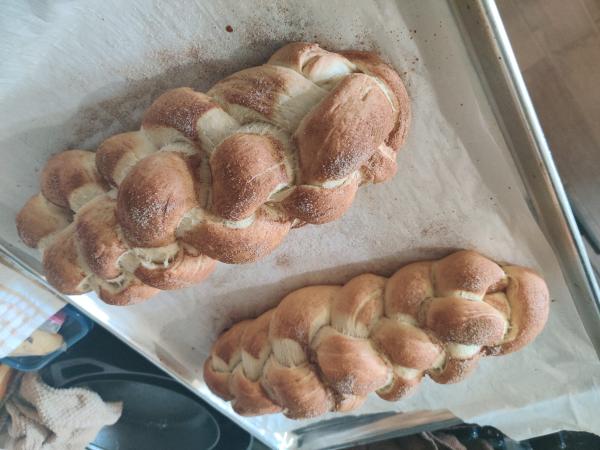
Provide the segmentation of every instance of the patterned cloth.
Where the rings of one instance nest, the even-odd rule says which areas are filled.
[[[27,373],[22,378],[17,391],[7,399],[1,423],[7,424],[9,439],[6,450],[83,450],[96,436],[102,427],[116,423],[122,413],[122,403],[105,403],[98,394],[82,388],[56,389],[46,385],[36,373]]]

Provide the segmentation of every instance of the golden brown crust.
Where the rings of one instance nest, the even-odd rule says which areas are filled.
[[[385,362],[372,346],[369,340],[345,336],[330,328],[331,332],[321,339],[315,349],[317,362],[324,381],[335,391],[344,395],[364,396],[386,385],[388,381],[390,371]]]
[[[394,177],[397,171],[396,154],[392,149],[382,144],[377,150],[369,159],[365,165],[361,168],[362,180],[363,183],[379,183],[384,182]]]
[[[130,169],[138,162],[154,151],[154,147],[145,139],[143,133],[137,132],[128,132],[115,135],[107,139],[99,146],[95,156],[95,163],[98,171],[109,184],[113,186],[118,186],[125,177]]]
[[[43,265],[47,281],[60,292],[73,295],[80,294],[90,290],[85,288],[82,284],[89,274],[82,268],[78,253],[74,225],[70,225],[58,234],[51,243],[45,250],[43,256]]]
[[[287,45],[275,52],[269,60],[268,64],[284,66],[296,71],[315,83],[322,84],[328,83],[332,79],[334,80],[353,71],[352,63],[345,58],[340,54],[327,51],[319,47],[317,44],[304,42],[295,42]]]
[[[534,270],[513,266],[505,266],[504,268],[509,278],[509,283],[506,294],[510,307],[511,321],[511,327],[510,340],[502,345],[500,354],[507,354],[518,350],[529,343],[541,332],[548,317],[550,305],[548,287],[542,278]]]
[[[69,210],[59,207],[47,201],[41,193],[31,197],[19,212],[16,218],[17,231],[22,241],[29,247],[37,247],[41,240],[67,227],[71,220],[71,215]]]
[[[506,321],[499,312],[487,303],[467,300],[457,297],[440,297],[432,300],[426,308],[426,317],[425,321],[427,328],[432,329],[441,340],[468,345],[494,345],[502,340],[506,331]]]
[[[234,400],[232,404],[234,411],[241,415],[246,415],[269,414],[280,412],[281,408],[272,401],[266,393],[261,384],[257,381],[251,381],[245,376],[242,366],[238,365],[234,371],[229,382],[229,390],[232,394]]]
[[[289,340],[297,343],[303,351],[307,351],[312,340],[319,328],[330,321],[330,302],[340,288],[339,286],[311,286],[293,292],[283,299],[271,318],[269,333],[269,339],[275,345],[280,341]],[[279,361],[288,360],[287,356],[275,352],[275,356]]]
[[[297,125],[298,119],[304,115],[318,101],[325,92],[304,77],[292,70],[282,67],[268,64],[243,70],[232,75],[219,82],[211,88],[208,94],[216,99],[226,111],[243,123],[259,120],[274,124],[286,130],[293,131]]]
[[[406,139],[411,120],[411,115],[410,100],[405,87],[398,73],[391,67],[383,62],[378,55],[371,52],[361,51],[345,51],[339,53],[358,66],[360,70],[379,79],[384,82],[392,94],[390,98],[393,103],[396,116],[395,125],[385,142],[391,148],[396,151],[403,145]]]
[[[294,136],[298,151],[301,178],[303,183],[311,184],[324,182],[328,180],[344,178],[359,168],[372,156],[394,127],[392,107],[383,92],[371,77],[361,74],[353,74],[344,78],[302,121]]]
[[[354,177],[348,182],[334,188],[325,188],[318,186],[304,185],[300,185],[294,188],[293,192],[282,201],[282,207],[291,217],[296,218],[304,222],[314,224],[322,224],[336,220],[342,216],[352,204],[358,189],[358,178]]]
[[[252,262],[264,257],[280,244],[291,228],[291,222],[283,218],[272,217],[262,206],[257,212],[251,225],[241,228],[236,228],[229,226],[225,223],[208,220],[202,222],[195,228],[182,235],[182,240],[196,248],[202,253],[212,258],[225,263],[236,264]]]
[[[331,393],[322,383],[312,367],[308,364],[292,367],[286,367],[280,364],[274,359],[270,357],[265,366],[262,384],[268,394],[276,404],[283,405],[283,414],[290,418],[308,418],[320,416],[333,408],[334,402]]]
[[[175,231],[184,214],[197,205],[195,191],[195,182],[190,169],[190,163],[183,154],[175,152],[160,152],[151,155],[143,160],[134,167],[123,181],[118,192],[117,217],[126,239],[133,247],[161,247],[176,241]]]
[[[76,212],[87,205],[77,218],[75,243],[79,258],[72,266],[74,273],[78,262],[87,278],[83,284],[98,290],[109,303],[135,302],[160,289],[177,289],[203,280],[214,267],[210,257],[229,263],[253,262],[277,248],[291,228],[337,220],[351,205],[360,184],[383,182],[396,173],[395,151],[400,135],[404,136],[409,110],[400,78],[376,56],[369,53],[347,53],[354,61],[310,43],[292,43],[281,48],[266,64],[240,71],[217,83],[206,95],[188,88],[173,89],[158,97],[145,112],[140,131],[119,134],[105,140],[95,153],[72,149],[52,157],[42,172],[42,193],[28,202],[16,219],[19,233],[25,243],[42,248],[71,220],[69,209]],[[97,209],[88,204],[95,198],[105,194],[117,200],[116,219],[107,200]],[[335,397],[339,408],[362,400],[361,396]],[[56,275],[64,272],[64,268],[54,270]],[[74,280],[65,279],[65,287]]]
[[[204,365],[204,379],[208,387],[220,397],[229,399],[233,398],[229,386],[231,374],[236,366],[241,360],[241,352],[240,345],[242,336],[249,321],[243,321],[234,325],[222,334],[219,340],[213,347],[211,352],[211,356]]]
[[[439,296],[452,295],[460,291],[465,291],[474,294],[478,297],[483,297],[490,287],[499,283],[505,278],[505,274],[501,267],[492,261],[475,252],[465,250],[454,253],[447,257],[442,259],[435,264],[433,269],[434,271],[435,287],[439,294]]]
[[[354,410],[360,408],[364,403],[367,397],[366,396],[342,395],[335,395],[335,403],[334,410],[338,412],[345,412]]]
[[[228,104],[239,105],[257,112],[268,118],[273,117],[274,111],[278,98],[285,89],[285,84],[290,81],[286,78],[287,73],[283,70],[277,67],[267,66],[261,66],[243,70],[232,75],[217,83],[210,91],[210,95],[221,99]]]
[[[228,401],[233,399],[234,397],[229,389],[229,385],[232,374],[229,372],[223,372],[215,370],[212,363],[212,358],[208,358],[203,365],[203,377],[205,382],[210,389],[214,393],[224,400]]]
[[[431,272],[432,263],[427,261],[409,264],[403,267],[395,273],[389,280],[386,286],[385,297],[385,313],[388,317],[392,317],[400,315],[407,315],[417,320],[422,303],[425,299],[433,296],[433,288]]]
[[[341,288],[331,302],[331,321],[333,327],[344,334],[360,337],[367,337],[383,314],[383,304],[382,299],[387,279],[373,274],[363,274],[352,279]]]
[[[292,69],[301,74],[302,70],[308,59],[309,59],[317,55],[326,53],[326,51],[320,48],[318,44],[307,42],[292,42],[278,49],[268,60],[268,64],[281,65]]]
[[[115,306],[126,306],[140,303],[157,294],[160,290],[142,283],[139,279],[133,278],[126,284],[117,290],[110,286],[109,283],[100,280],[100,285],[98,288],[98,296],[107,304]]]
[[[486,294],[483,300],[486,303],[490,305],[501,314],[507,321],[510,317],[511,312],[509,303],[504,292],[498,292],[496,293]]]
[[[95,153],[82,150],[68,150],[57,154],[50,158],[44,167],[41,174],[41,191],[45,198],[59,207],[76,210],[79,205],[73,197],[77,190],[87,188],[93,191],[88,200],[108,189],[105,183],[95,168]]]
[[[275,310],[269,310],[254,320],[250,321],[245,330],[241,340],[241,346],[243,351],[247,356],[252,358],[258,362],[262,370],[262,366],[266,361],[266,357],[270,352],[271,346],[269,340],[269,330],[271,317]],[[247,376],[256,380],[259,376],[245,372]]]
[[[104,279],[113,279],[120,275],[122,271],[118,264],[118,260],[128,249],[127,245],[122,241],[118,233],[116,213],[116,201],[106,196],[100,196],[83,206],[75,217],[75,227],[81,255],[92,272]]]
[[[445,384],[453,384],[461,381],[465,378],[477,367],[480,356],[479,353],[472,358],[464,359],[448,358],[442,370],[438,371],[434,370],[429,371],[428,374],[436,383]]]
[[[388,358],[392,364],[404,367],[425,370],[431,367],[443,351],[439,345],[432,341],[429,335],[421,329],[409,324],[395,321],[384,317],[377,325],[372,334],[371,338],[376,348],[379,348]]]
[[[410,394],[416,389],[425,375],[440,383],[455,383],[467,377],[476,367],[480,357],[513,351],[532,341],[541,330],[547,318],[548,294],[544,281],[530,270],[514,266],[500,266],[475,252],[459,251],[440,260],[409,264],[388,279],[370,274],[358,275],[343,286],[309,286],[288,294],[279,305],[253,321],[245,321],[242,339],[232,339],[228,331],[218,339],[211,354],[210,369],[218,369],[221,381],[231,372],[240,377],[239,395],[229,390],[224,398],[232,398],[244,415],[272,413],[270,401],[279,406],[289,418],[313,417],[328,411],[347,411],[359,407],[370,392],[376,392],[381,398],[392,401]],[[215,358],[226,344],[229,355],[243,355],[235,358],[235,367]]]
[[[198,134],[197,123],[200,117],[212,108],[218,108],[218,104],[208,96],[202,93],[198,92],[186,87],[169,90],[156,99],[145,113],[142,122],[143,129],[150,130],[157,128],[171,128],[176,130],[185,137],[193,141],[198,141]]]
[[[169,290],[185,288],[201,282],[205,279],[213,272],[216,265],[216,261],[204,255],[196,256],[187,254],[184,250],[180,250],[174,260],[169,262],[168,267],[154,267],[150,268],[143,265],[138,266],[134,273],[136,277],[146,284],[161,290]]]
[[[222,339],[220,339],[218,343],[214,345],[211,353],[214,357],[218,357],[225,365],[231,369],[241,361],[241,352],[240,345],[243,334],[250,321],[242,321],[235,324],[221,335]]]
[[[219,216],[225,219],[237,221],[246,218],[254,213],[258,207],[267,201],[274,190],[282,184],[286,185],[291,181],[288,177],[285,165],[283,148],[281,143],[273,137],[254,134],[235,134],[222,142],[216,149],[211,158],[212,186],[212,199],[213,211]]]
[[[376,391],[377,395],[381,398],[388,401],[396,401],[408,396],[415,392],[419,385],[422,379],[422,375],[411,379],[405,379],[397,375],[393,375],[392,381],[386,386]]]

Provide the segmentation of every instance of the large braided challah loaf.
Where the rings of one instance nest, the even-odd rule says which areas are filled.
[[[255,261],[277,247],[291,228],[307,223],[320,224],[337,219],[349,208],[360,184],[389,180],[396,171],[395,155],[405,138],[410,120],[409,98],[397,73],[372,53],[351,51],[334,54],[309,43],[292,43],[278,50],[265,65],[240,71],[217,83],[206,95],[187,88],[174,89],[160,96],[145,113],[140,131],[120,134],[105,140],[96,153],[80,150],[68,150],[52,157],[42,171],[41,193],[31,198],[17,216],[17,227],[22,240],[28,245],[44,249],[43,260],[48,281],[65,294],[79,294],[95,288],[104,301],[114,304],[127,304],[147,298],[161,289],[174,289],[198,282],[210,273],[216,260],[234,264]]]
[[[500,265],[472,251],[459,251],[437,261],[416,262],[403,267],[389,279],[371,274],[358,275],[343,286],[311,286],[292,292],[277,306],[255,319],[239,322],[219,337],[204,365],[204,378],[210,389],[223,399],[231,400],[235,411],[244,415],[256,415],[280,412],[291,418],[315,417],[329,411],[347,411],[359,407],[370,392],[376,392],[381,398],[392,401],[401,398],[417,387],[425,373],[438,383],[455,383],[467,376],[476,366],[481,356],[506,354],[518,350],[533,340],[543,328],[548,317],[549,295],[545,281],[530,269],[509,265]]]

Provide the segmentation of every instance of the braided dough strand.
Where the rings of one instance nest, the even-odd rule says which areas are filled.
[[[116,305],[141,301],[163,289],[176,289],[196,283],[210,275],[216,260],[233,264],[253,262],[275,250],[291,229],[307,223],[320,224],[338,219],[351,206],[360,184],[384,182],[396,174],[396,152],[404,142],[410,121],[410,101],[399,75],[371,52],[332,53],[310,43],[292,43],[278,50],[266,64],[236,72],[203,93],[186,88],[173,89],[158,97],[144,114],[140,131],[119,134],[104,141],[95,153],[81,150],[67,150],[51,158],[42,172],[41,193],[29,200],[17,217],[18,233],[27,245],[42,248],[49,281],[63,293],[78,294],[95,289],[103,300]]]
[[[437,383],[457,383],[475,369],[481,356],[506,354],[521,349],[540,333],[548,318],[549,294],[544,280],[532,270],[516,266],[498,264],[473,251],[459,251],[439,260],[413,263],[403,267],[389,278],[368,274],[358,275],[343,286],[311,286],[289,293],[278,306],[253,319],[238,323],[218,337],[204,366],[204,379],[211,390],[225,400],[230,400],[235,411],[243,415],[257,415],[281,412],[291,418],[315,417],[330,411],[347,411],[359,407],[369,393],[374,392],[385,400],[395,401],[413,392],[426,374]]]

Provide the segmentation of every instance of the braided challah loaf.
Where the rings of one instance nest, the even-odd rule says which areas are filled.
[[[389,279],[371,274],[358,275],[343,286],[313,286],[300,289],[286,296],[279,305],[255,319],[239,322],[219,337],[204,365],[204,379],[211,390],[225,400],[231,400],[235,411],[243,415],[257,415],[281,412],[291,418],[305,418],[317,416],[329,411],[348,411],[359,407],[370,392],[375,392],[382,398],[393,402],[415,389],[426,374],[439,383],[455,383],[466,377],[476,366],[481,356],[506,354],[518,350],[533,340],[541,331],[548,319],[549,295],[545,281],[531,270],[516,266],[498,264],[472,251],[459,251],[437,261],[416,262],[403,267]]]
[[[320,224],[337,219],[349,208],[360,184],[386,181],[396,173],[395,154],[404,141],[411,117],[408,95],[397,73],[372,53],[351,51],[333,54],[311,43],[292,43],[278,50],[265,65],[240,71],[217,83],[206,95],[188,88],[173,89],[160,96],[145,113],[140,131],[116,135],[103,142],[96,153],[70,149],[52,157],[42,171],[41,193],[31,198],[17,216],[17,228],[24,243],[44,250],[43,261],[48,281],[63,293],[78,294],[94,289],[106,303],[127,304],[147,298],[162,289],[174,289],[196,283],[208,276],[217,260],[229,263],[249,263],[266,255],[279,245],[290,229],[306,223]]]

